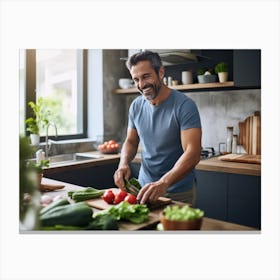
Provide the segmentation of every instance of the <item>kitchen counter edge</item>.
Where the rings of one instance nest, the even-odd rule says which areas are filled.
[[[257,176],[261,176],[261,165],[259,164],[245,163],[231,162],[219,160],[218,157],[213,157],[208,159],[203,159],[196,165],[195,169],[197,170],[219,172],[246,175]],[[75,163],[61,164],[62,165],[57,164],[46,169],[44,174],[49,174],[63,171],[67,170],[71,170],[79,168],[85,168],[95,166],[97,166],[114,163],[118,163],[120,159],[120,154],[113,154],[111,155],[102,155],[102,158],[96,159],[92,159],[80,161],[76,161]],[[137,154],[132,163],[141,163],[141,155]]]

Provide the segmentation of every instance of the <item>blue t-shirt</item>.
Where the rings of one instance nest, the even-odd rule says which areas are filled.
[[[170,96],[164,102],[159,105],[155,106],[151,104],[142,96],[137,97],[132,103],[129,110],[129,117],[128,126],[137,130],[140,140],[142,151],[142,161],[138,179],[142,186],[148,183],[153,182],[158,180],[173,167],[176,162],[183,153],[180,135],[181,131],[191,128],[200,128],[201,125],[199,113],[196,105],[193,100],[186,96],[182,93],[172,89]],[[182,192],[191,189],[193,185],[194,175],[194,171],[191,171],[186,177],[170,187],[167,192]]]

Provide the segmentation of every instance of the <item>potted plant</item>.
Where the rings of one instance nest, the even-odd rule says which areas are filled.
[[[37,181],[39,189],[40,189],[41,182],[43,175],[44,167],[49,167],[49,160],[43,159],[38,162],[30,162],[28,163],[29,167],[33,169],[37,175]]]
[[[204,214],[204,211],[201,210],[197,208],[193,208],[188,205],[183,206],[173,205],[165,207],[163,211],[160,214],[160,220],[164,231],[165,230],[200,230],[201,227]]]
[[[206,70],[202,68],[199,68],[197,71],[197,78],[199,83],[212,83],[216,82],[216,75],[214,74],[212,69],[208,69]]]
[[[218,74],[219,82],[226,82],[228,79],[228,66],[225,62],[222,62],[218,63],[215,67],[215,73]]]
[[[48,117],[50,113],[46,108],[44,103],[44,99],[40,96],[35,104],[32,100],[28,104],[28,106],[32,109],[33,113],[33,117],[29,117],[25,122],[27,125],[27,129],[30,133],[31,144],[34,145],[39,145],[40,141],[40,130],[44,128],[49,122]]]

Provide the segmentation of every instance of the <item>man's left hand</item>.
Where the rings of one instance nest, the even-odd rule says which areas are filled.
[[[137,196],[137,200],[141,203],[139,204],[144,204],[149,201],[150,203],[157,201],[157,199],[165,194],[168,187],[168,185],[162,181],[160,180],[158,181],[149,183],[142,187]]]

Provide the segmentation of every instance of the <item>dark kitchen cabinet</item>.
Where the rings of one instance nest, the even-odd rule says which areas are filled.
[[[233,50],[233,66],[234,64],[233,73],[233,78],[235,87],[240,88],[261,88],[261,50],[248,50]]]
[[[196,170],[197,178],[197,189],[195,206],[205,211],[207,217],[219,219],[226,221],[253,227],[261,228],[261,176],[254,176],[207,171]]]
[[[93,187],[97,189],[100,189],[116,187],[114,183],[113,175],[116,170],[118,166],[118,163],[113,163],[111,164],[107,164],[98,166],[67,170],[60,172],[48,174],[47,171],[44,177],[68,183],[86,187]]]
[[[261,180],[259,176],[240,175],[232,174],[228,174],[228,204],[227,208],[228,214],[227,220],[230,222],[242,224],[247,225],[253,227],[260,227],[261,223]]]
[[[165,72],[166,70],[165,77],[172,76],[173,80],[177,80],[181,83],[181,72],[187,70],[192,71],[193,75],[193,82],[198,83],[197,77],[197,73],[198,69],[208,70],[212,70],[214,75],[214,69],[216,64],[223,62],[227,63],[229,71],[228,81],[233,81],[233,50],[223,49],[214,49],[210,50],[204,49],[206,50],[193,50],[193,53],[205,58],[196,62],[190,62],[186,64],[178,64],[165,66]],[[218,76],[217,81],[218,83]]]
[[[227,220],[227,204],[226,206],[227,198],[227,191],[225,187],[227,184],[227,177],[226,173],[215,172],[201,171],[196,171],[197,182],[196,197],[195,207],[197,207],[201,209],[205,212],[205,216],[212,218],[223,220]]]

